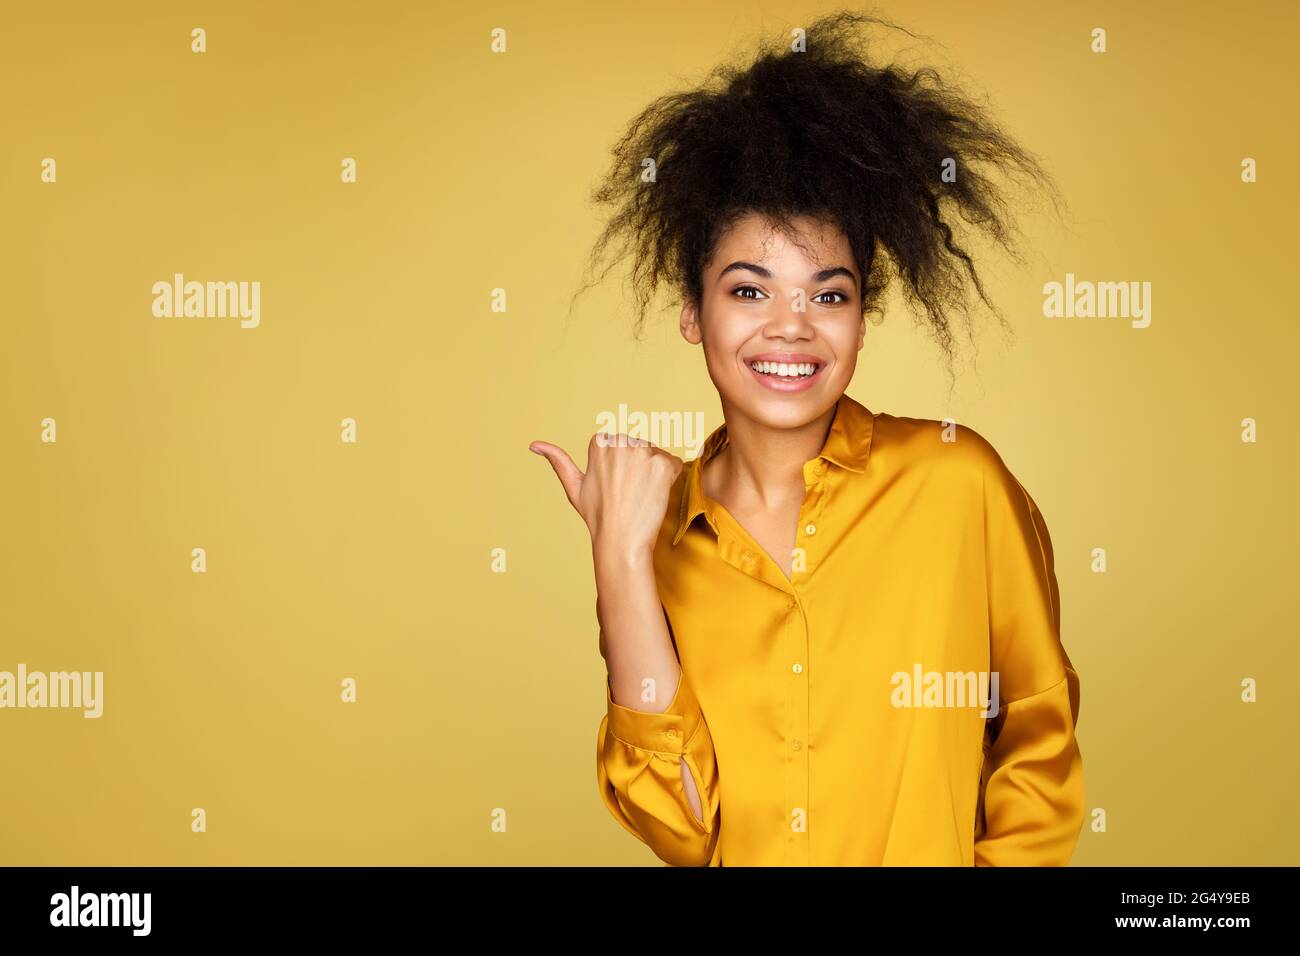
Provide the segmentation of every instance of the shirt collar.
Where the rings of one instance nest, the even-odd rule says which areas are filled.
[[[818,457],[855,473],[863,473],[870,453],[875,414],[844,392],[836,404],[836,412],[823,447]],[[704,514],[716,533],[718,529],[702,487],[702,466],[729,444],[725,422],[707,437],[698,456],[686,465],[686,485],[682,495],[677,527],[672,542],[675,547],[698,515]]]

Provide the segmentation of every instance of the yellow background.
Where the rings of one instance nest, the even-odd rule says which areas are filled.
[[[704,411],[710,431],[721,415],[700,354],[680,340],[671,308],[658,312],[640,343],[630,337],[630,302],[616,274],[565,316],[601,216],[586,200],[621,126],[653,96],[691,81],[762,35],[786,34],[834,4],[691,3],[56,3],[15,5],[0,36],[0,254],[6,295],[0,388],[0,669],[104,670],[104,717],[88,721],[76,710],[0,710],[0,862],[11,864],[656,864],[599,804],[593,761],[603,697],[588,536],[530,439],[558,441],[582,464],[598,412],[618,409]],[[962,76],[1060,180],[1070,215],[1025,219],[1027,264],[985,260],[990,292],[1018,331],[1014,344],[990,331],[951,395],[938,351],[898,309],[872,328],[850,393],[876,412],[962,421],[989,438],[1043,509],[1056,550],[1065,644],[1082,677],[1081,741],[1090,807],[1107,810],[1107,833],[1082,832],[1075,864],[1294,864],[1300,861],[1295,755],[1297,434],[1293,371],[1300,342],[1294,299],[1296,8],[1292,3],[893,3],[881,10],[937,44],[909,46]],[[262,282],[261,328],[218,319],[154,319],[151,286],[179,271],[191,279]],[[1152,324],[1042,317],[1042,285],[1069,273],[1086,280],[1152,281]],[[1242,677],[1259,680],[1259,703],[1240,703]],[[357,158],[359,183],[340,183],[342,157]],[[1109,573],[1089,572],[1092,548],[1107,548]],[[339,702],[340,680],[359,680],[357,704]],[[358,420],[358,444],[340,442],[341,418]],[[1244,156],[1259,161],[1258,184],[1239,181]],[[191,548],[207,548],[208,573],[190,572]],[[488,52],[495,26],[508,30],[508,53]],[[1107,28],[1109,53],[1089,52],[1095,26]],[[44,417],[58,420],[58,444],[40,443]],[[58,184],[39,181],[45,156],[58,160]],[[1239,440],[1246,416],[1259,421],[1258,444]],[[191,833],[191,808],[206,808],[208,832]],[[508,573],[491,573],[491,548],[506,549]],[[189,51],[193,27],[207,29],[207,53]],[[507,289],[508,312],[489,310],[495,287]],[[490,830],[495,807],[508,811],[508,832]]]

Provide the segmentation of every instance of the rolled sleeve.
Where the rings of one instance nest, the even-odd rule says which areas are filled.
[[[659,858],[674,866],[705,866],[715,859],[719,831],[720,805],[716,759],[712,739],[699,704],[683,672],[669,707],[660,713],[638,711],[615,703],[606,680],[607,713],[600,722],[597,741],[597,778],[602,802],[624,828],[650,847]],[[694,781],[703,811],[703,820],[694,816],[681,775],[684,762]]]
[[[1001,466],[986,475],[986,530],[991,670],[998,672],[1001,711],[993,721],[981,780],[982,790],[975,845],[975,865],[1063,866],[1069,863],[1075,849],[1086,812],[1082,758],[1075,733],[1080,705],[1079,678],[1061,641],[1059,595],[1050,536],[1039,509],[1020,483]]]

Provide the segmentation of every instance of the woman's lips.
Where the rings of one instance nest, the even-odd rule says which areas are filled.
[[[803,391],[812,387],[818,380],[827,365],[819,364],[814,372],[808,376],[798,376],[782,377],[758,372],[749,364],[745,363],[752,376],[758,380],[762,385],[772,390],[786,393]]]

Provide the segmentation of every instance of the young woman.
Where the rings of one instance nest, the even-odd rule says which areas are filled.
[[[601,652],[608,666],[607,709],[597,732],[597,776],[602,799],[615,818],[666,862],[676,865],[1065,865],[1073,852],[1084,814],[1082,762],[1075,736],[1080,684],[1059,636],[1059,607],[1050,538],[1037,506],[986,440],[966,426],[874,412],[846,394],[871,314],[895,279],[951,358],[950,314],[963,309],[970,285],[985,299],[973,263],[952,228],[961,219],[1010,248],[1006,202],[988,174],[1021,173],[1050,186],[1050,177],[974,105],[927,70],[912,74],[871,64],[859,40],[860,14],[837,14],[810,25],[804,45],[765,47],[746,69],[719,68],[713,84],[657,100],[630,125],[596,198],[617,207],[595,254],[618,238],[633,252],[641,315],[661,282],[681,293],[680,334],[701,349],[725,419],[689,464],[639,438],[593,435],[585,474],[558,446],[536,441],[592,535]]]

